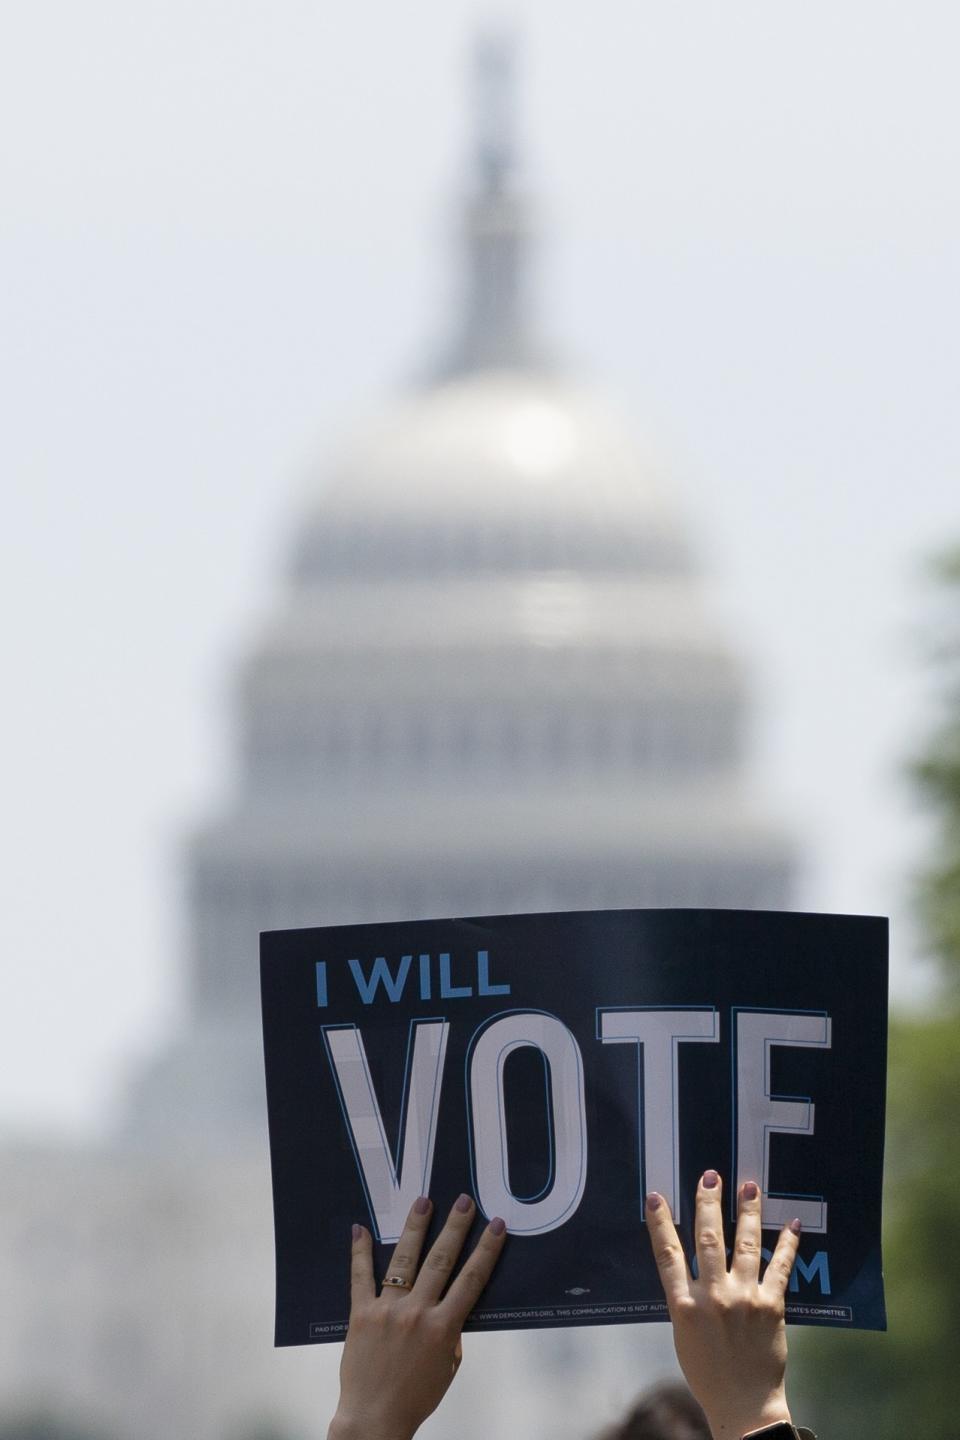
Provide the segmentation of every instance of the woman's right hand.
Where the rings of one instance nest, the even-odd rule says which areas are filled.
[[[460,1272],[447,1287],[474,1219],[476,1206],[465,1194],[455,1204],[418,1273],[419,1259],[432,1214],[432,1203],[423,1196],[413,1205],[387,1271],[397,1284],[384,1284],[378,1296],[373,1266],[373,1246],[370,1234],[363,1226],[354,1226],[351,1271],[351,1310],[340,1370],[340,1402],[328,1433],[328,1440],[410,1440],[424,1419],[434,1411],[454,1378],[462,1357],[461,1331],[488,1281],[505,1242],[505,1222],[495,1217],[485,1228]]]
[[[787,1349],[785,1327],[785,1293],[798,1249],[800,1221],[794,1221],[782,1231],[761,1283],[761,1200],[758,1185],[750,1180],[741,1187],[732,1259],[728,1270],[723,1230],[722,1183],[715,1171],[706,1171],[696,1194],[695,1241],[698,1275],[694,1279],[665,1200],[658,1193],[647,1196],[646,1219],[671,1318],[678,1361],[691,1390],[704,1411],[715,1440],[737,1440],[752,1431],[791,1418],[784,1390]]]

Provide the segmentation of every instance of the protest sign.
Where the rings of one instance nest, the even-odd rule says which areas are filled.
[[[261,980],[277,1257],[276,1344],[316,1343],[343,1338],[348,1312],[350,1233],[355,1220],[371,1229],[380,1277],[412,1203],[422,1193],[435,1200],[434,1233],[457,1195],[466,1191],[478,1202],[477,1229],[496,1214],[508,1222],[508,1248],[466,1328],[496,1329],[663,1320],[667,1315],[644,1221],[644,1195],[655,1189],[668,1199],[689,1254],[693,1200],[699,1175],[708,1167],[721,1171],[731,1239],[738,1181],[760,1182],[765,1246],[796,1216],[804,1223],[799,1255],[787,1298],[787,1319],[799,1323],[885,1329],[880,1247],[880,1218],[886,1053],[887,921],[878,918],[723,910],[621,910],[457,919],[269,932],[261,936]]]

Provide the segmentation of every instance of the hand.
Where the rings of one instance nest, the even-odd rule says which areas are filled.
[[[787,1351],[784,1315],[785,1293],[798,1248],[800,1223],[797,1219],[782,1231],[761,1283],[759,1279],[761,1240],[761,1202],[758,1185],[751,1181],[741,1186],[732,1262],[728,1271],[723,1234],[722,1185],[715,1171],[706,1171],[699,1184],[696,1199],[695,1238],[698,1278],[694,1280],[665,1201],[656,1193],[647,1196],[646,1219],[671,1318],[678,1361],[693,1394],[703,1408],[715,1440],[736,1440],[751,1431],[790,1418],[784,1385]]]
[[[434,1411],[454,1378],[462,1357],[461,1330],[487,1283],[505,1242],[505,1223],[497,1217],[490,1221],[457,1277],[443,1295],[475,1215],[474,1201],[463,1194],[454,1206],[417,1276],[418,1262],[432,1212],[432,1203],[423,1196],[414,1203],[386,1273],[408,1280],[410,1288],[386,1286],[376,1295],[371,1234],[362,1226],[354,1225],[351,1271],[351,1311],[340,1371],[341,1397],[327,1440],[409,1440],[424,1420]]]

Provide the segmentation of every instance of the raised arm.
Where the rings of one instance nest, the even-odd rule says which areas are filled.
[[[716,1171],[706,1171],[697,1187],[695,1219],[696,1279],[692,1273],[664,1198],[655,1192],[647,1197],[645,1215],[671,1318],[678,1361],[693,1394],[703,1408],[715,1440],[735,1440],[771,1426],[792,1423],[785,1390],[787,1350],[785,1326],[785,1294],[797,1252],[801,1225],[797,1219],[782,1230],[762,1281],[759,1277],[761,1257],[761,1203],[758,1185],[751,1181],[741,1186],[732,1258],[728,1268],[723,1232],[722,1183]]]

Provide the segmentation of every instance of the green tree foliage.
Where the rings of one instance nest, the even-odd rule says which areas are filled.
[[[960,554],[958,550],[939,565],[944,603],[942,632],[936,637],[935,659],[943,680],[944,718],[913,774],[937,818],[937,844],[919,887],[919,911],[943,979],[934,1013],[923,1019],[897,1019],[891,1025],[884,1225],[884,1258],[889,1331],[883,1335],[822,1331],[791,1334],[798,1420],[813,1425],[826,1440],[898,1440],[915,1435],[927,1440],[957,1440],[960,1435],[960,1147]]]
[[[945,717],[926,754],[913,768],[920,789],[934,807],[940,819],[939,845],[922,883],[919,906],[932,944],[941,962],[944,984],[954,1016],[960,1013],[960,547],[940,561],[938,568],[943,593],[949,597],[946,613],[935,637],[935,658],[944,676]]]

